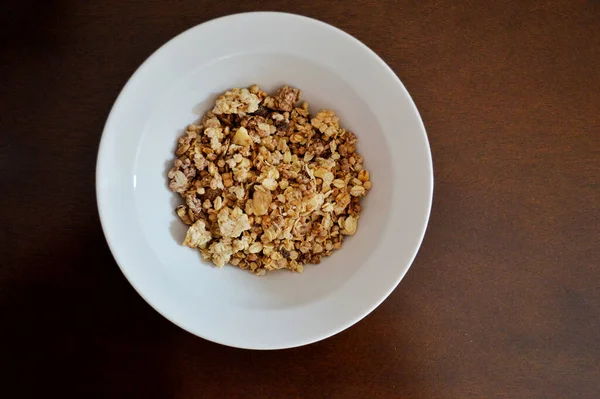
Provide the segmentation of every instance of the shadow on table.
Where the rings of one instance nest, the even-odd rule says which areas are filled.
[[[418,376],[424,367],[423,350],[405,327],[411,324],[400,302],[391,300],[358,324],[336,336],[310,346],[280,351],[248,351],[217,345],[184,332],[170,323],[147,305],[128,283],[117,267],[104,241],[100,227],[96,225],[80,234],[69,233],[80,238],[62,240],[66,245],[58,245],[15,257],[22,273],[13,274],[11,285],[3,283],[0,298],[2,359],[9,368],[9,375],[3,375],[3,397],[44,397],[57,391],[63,397],[126,397],[160,398],[171,397],[235,398],[253,397],[346,399],[356,397],[426,397],[426,388]],[[56,244],[60,241],[55,238],[47,240]],[[7,275],[0,275],[5,282]]]
[[[99,225],[95,225],[94,231],[81,235],[79,242],[72,242],[68,247],[48,249],[44,262],[39,261],[40,253],[22,256],[18,263],[27,272],[22,281],[11,285],[3,284],[0,294],[0,313],[2,317],[1,337],[3,345],[2,358],[9,370],[8,378],[4,374],[2,392],[14,390],[7,397],[44,397],[51,392],[60,393],[62,397],[115,397],[116,393],[130,397],[165,398],[172,390],[165,364],[172,333],[178,331],[147,305],[130,286],[114,262],[104,241]]]
[[[413,398],[430,397],[428,383],[423,377],[426,361],[424,349],[405,327],[412,322],[407,319],[402,320],[397,316],[398,306],[385,306],[349,329],[331,338],[303,347],[274,351],[254,351],[231,348],[210,343],[188,334],[181,335],[174,345],[178,354],[170,365],[182,397],[223,398],[315,398],[339,399],[362,398]]]

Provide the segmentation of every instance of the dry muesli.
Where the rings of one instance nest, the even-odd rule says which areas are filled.
[[[323,110],[311,117],[306,101],[300,104],[300,89],[284,86],[271,97],[255,85],[249,88],[233,88],[219,97],[213,109],[204,116],[199,124],[190,125],[178,142],[174,164],[168,175],[170,189],[180,194],[186,203],[176,207],[176,213],[188,227],[183,245],[199,249],[204,258],[221,267],[228,263],[259,275],[271,270],[284,269],[301,272],[305,263],[319,263],[322,258],[341,248],[345,236],[355,234],[361,210],[360,199],[372,189],[369,172],[363,168],[363,158],[356,151],[357,138],[354,134],[340,127],[339,119],[332,110]]]

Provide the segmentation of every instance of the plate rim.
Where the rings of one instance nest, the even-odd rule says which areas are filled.
[[[365,318],[384,302],[398,286],[414,262],[422,245],[429,223],[433,204],[434,182],[433,162],[430,143],[424,123],[414,100],[398,76],[388,64],[376,53],[357,38],[339,28],[317,19],[297,14],[273,11],[255,11],[231,14],[208,20],[190,27],[169,39],[149,55],[136,69],[119,92],[110,110],[102,131],[96,162],[95,181],[95,190],[98,213],[104,237],[115,262],[129,283],[140,296],[156,311],[172,323],[187,332],[212,342],[231,347],[255,350],[274,350],[299,347],[321,341],[342,332]],[[102,155],[106,151],[107,134],[116,110],[136,76],[140,74],[163,49],[176,40],[202,26],[221,23],[226,20],[250,15],[278,17],[290,17],[304,20],[309,23],[316,24],[352,41],[366,51],[370,57],[384,67],[395,81],[395,86],[406,94],[410,102],[410,106],[417,117],[420,129],[425,138],[428,172],[428,191],[426,211],[418,238],[418,243],[415,247],[406,266],[389,290],[382,292],[378,300],[367,306],[368,310],[357,315],[331,331],[324,332],[316,339],[311,338],[289,344],[269,347],[256,347],[235,343],[222,341],[213,337],[209,338],[184,326],[184,324],[162,311],[142,291],[128,274],[117,254],[118,250],[108,234],[106,226],[106,219],[101,201],[101,188],[99,184],[102,174]]]

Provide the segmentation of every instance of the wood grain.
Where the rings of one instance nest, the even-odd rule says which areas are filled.
[[[0,103],[4,106],[0,121],[0,307],[3,369],[7,370],[0,388],[2,398],[41,397],[55,391],[66,397],[229,398],[597,398],[600,385],[600,2],[579,0],[531,1],[254,1],[223,2],[151,0],[55,1],[4,1],[0,15]],[[180,330],[152,310],[127,283],[112,258],[102,235],[95,204],[94,175],[97,149],[103,125],[116,96],[134,70],[156,48],[185,29],[220,15],[253,10],[282,10],[318,18],[351,33],[381,55],[403,81],[421,111],[431,143],[435,172],[434,204],[427,235],[413,267],[394,293],[366,319],[335,337],[307,347],[273,352],[244,351],[212,344]]]

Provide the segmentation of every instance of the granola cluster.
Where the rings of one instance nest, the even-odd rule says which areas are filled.
[[[220,267],[228,263],[261,275],[270,270],[285,269],[302,272],[304,263],[319,263],[322,258],[341,248],[345,236],[355,234],[361,210],[360,200],[372,188],[369,174],[363,167],[363,158],[356,151],[356,135],[340,127],[339,120],[331,110],[323,110],[311,117],[306,101],[299,105],[301,90],[284,86],[271,97],[255,85],[247,89],[234,88],[219,97],[213,109],[206,114],[198,125],[190,125],[178,142],[174,167],[168,172],[169,188],[182,196],[186,203],[176,208],[176,213],[189,227],[183,245],[199,249],[204,258]]]

